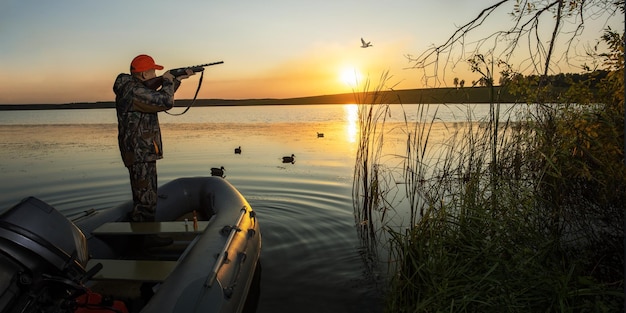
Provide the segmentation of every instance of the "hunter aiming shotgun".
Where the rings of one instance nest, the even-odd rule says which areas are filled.
[[[181,115],[187,112],[195,102],[202,83],[204,72],[205,67],[216,65],[225,63],[222,60],[217,62],[209,63],[205,64],[195,65],[187,67],[177,68],[168,71],[175,77],[186,75],[186,70],[190,69],[194,72],[202,72],[198,84],[193,100],[189,106],[181,113],[175,114],[165,111],[164,112],[170,115]],[[149,88],[155,90],[159,89],[163,82],[163,76],[159,76],[154,78],[144,81],[144,85]]]

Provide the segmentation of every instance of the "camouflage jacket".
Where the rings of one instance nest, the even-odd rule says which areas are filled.
[[[172,108],[174,104],[174,93],[181,83],[176,79],[172,82],[167,80],[163,80],[163,86],[157,91],[148,88],[139,80],[128,74],[122,73],[117,76],[112,88],[116,95],[116,107],[118,123],[118,142],[122,160],[127,167],[135,163],[155,161],[162,158],[163,154],[160,127],[157,112],[164,111]]]

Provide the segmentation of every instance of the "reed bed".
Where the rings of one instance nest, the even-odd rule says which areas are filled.
[[[490,106],[490,116],[476,120],[468,108],[467,122],[455,127],[444,142],[431,141],[432,126],[440,121],[432,117],[430,105],[419,105],[416,121],[405,120],[402,130],[406,136],[405,155],[383,155],[389,102],[376,96],[382,87],[372,93],[364,91],[357,99],[359,104],[360,140],[355,169],[354,197],[355,219],[371,269],[375,270],[376,261],[386,263],[389,269],[386,278],[386,312],[609,312],[621,310],[623,295],[620,266],[618,240],[621,234],[622,208],[619,204],[624,194],[624,171],[615,169],[598,184],[586,177],[573,183],[567,171],[576,165],[563,165],[572,148],[559,142],[559,129],[571,119],[561,107],[529,106],[525,114],[511,122],[509,112],[501,112],[496,98]],[[616,195],[608,201],[595,201],[594,196],[575,193],[595,190],[610,183]],[[410,218],[401,225],[388,216],[401,210]],[[379,86],[384,86],[387,76],[383,74]],[[615,222],[597,222],[612,218]]]

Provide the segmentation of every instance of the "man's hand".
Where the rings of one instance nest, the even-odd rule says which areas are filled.
[[[171,81],[175,80],[174,79],[173,73],[172,75],[169,70],[165,72],[162,76],[162,78],[167,80]]]
[[[176,79],[181,80],[185,79],[193,75],[195,75],[195,72],[191,69],[187,68],[185,72],[185,75],[176,76]]]
[[[163,78],[171,81],[175,78],[180,81],[189,77],[196,74],[194,73],[192,69],[186,69],[185,72],[185,74],[177,76],[175,76],[168,71],[163,74],[162,76]]]

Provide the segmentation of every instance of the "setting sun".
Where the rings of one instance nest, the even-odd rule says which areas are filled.
[[[345,84],[352,88],[356,87],[361,83],[362,77],[361,73],[355,68],[353,67],[347,67],[343,69],[342,69],[340,73],[340,80]]]

